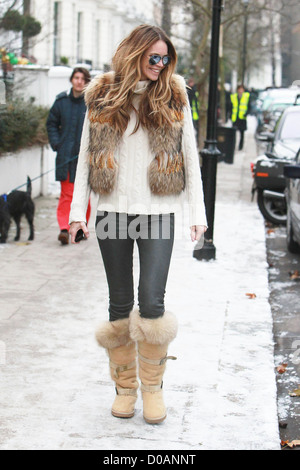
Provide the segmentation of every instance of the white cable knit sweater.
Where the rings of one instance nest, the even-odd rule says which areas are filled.
[[[202,183],[195,137],[190,108],[187,106],[184,111],[184,121],[182,146],[186,177],[186,190],[180,195],[159,196],[151,193],[148,181],[148,168],[154,157],[150,150],[147,131],[140,126],[137,132],[132,135],[136,122],[136,113],[132,112],[128,126],[123,136],[121,143],[116,151],[115,158],[119,166],[117,180],[113,191],[107,195],[100,195],[98,200],[97,211],[103,211],[133,214],[152,214],[177,213],[188,209],[189,225],[207,225],[203,196]],[[82,133],[81,145],[77,169],[69,222],[80,221],[86,221],[86,210],[91,191],[88,182],[89,168],[88,163],[89,121],[86,115]],[[136,87],[133,103],[136,109],[139,105],[140,95],[146,91],[149,81],[140,81]],[[184,79],[180,77],[183,87],[185,87]]]

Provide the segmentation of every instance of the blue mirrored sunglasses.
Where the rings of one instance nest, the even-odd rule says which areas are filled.
[[[170,64],[171,60],[170,56],[166,55],[165,56],[161,56],[156,54],[149,56],[149,64],[152,65],[156,65],[162,60],[163,65],[166,66]]]

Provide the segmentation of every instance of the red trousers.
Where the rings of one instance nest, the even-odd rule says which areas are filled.
[[[69,230],[69,219],[70,209],[73,195],[74,183],[69,182],[69,175],[67,181],[61,181],[61,192],[58,204],[57,211],[57,216],[58,224],[61,230]],[[89,200],[86,216],[87,224],[90,218],[91,210],[91,205]]]

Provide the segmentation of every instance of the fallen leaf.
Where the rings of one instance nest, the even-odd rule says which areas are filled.
[[[288,364],[281,364],[281,365],[277,367],[277,372],[281,374],[282,374],[286,372],[286,369]]]
[[[287,444],[290,442],[288,440],[286,441],[281,440],[281,445],[282,447],[287,446]]]
[[[300,275],[298,270],[294,271],[293,271],[289,273],[290,275],[290,279],[293,280],[300,280]]]
[[[296,389],[291,392],[289,392],[289,395],[292,397],[300,397],[300,388]]]
[[[246,297],[247,295],[249,299],[253,299],[256,298],[256,294],[254,293],[246,293]]]
[[[286,429],[288,425],[288,423],[286,422],[279,422],[279,427],[282,429]]]
[[[275,232],[275,230],[273,229],[269,229],[267,232],[267,234],[270,234]]]

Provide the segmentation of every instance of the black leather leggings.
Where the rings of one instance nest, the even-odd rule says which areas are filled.
[[[134,241],[136,240],[139,252],[140,268],[140,273],[138,289],[138,296],[139,310],[142,317],[149,318],[156,318],[163,315],[165,310],[164,305],[165,290],[174,240],[174,214],[154,215],[132,215],[102,212],[98,212],[96,220],[96,233],[105,268],[109,291],[109,317],[110,321],[128,318],[134,304],[133,259]]]

